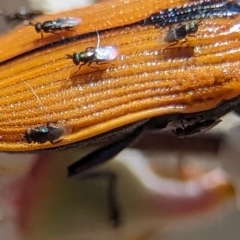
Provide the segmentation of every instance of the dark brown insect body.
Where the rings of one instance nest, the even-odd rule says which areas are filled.
[[[164,41],[172,43],[167,47],[172,46],[178,43],[178,41],[183,39],[184,40],[181,44],[181,45],[187,42],[187,36],[196,36],[194,35],[198,30],[199,22],[192,21],[186,24],[180,24],[176,26],[178,27],[172,28],[171,27],[164,40]]]
[[[51,33],[59,35],[64,39],[65,38],[58,33],[56,33],[56,31],[67,30],[65,31],[70,31],[71,29],[72,28],[82,23],[81,19],[77,18],[60,18],[56,20],[54,20],[46,21],[42,23],[40,22],[36,22],[38,23],[34,24],[31,22],[26,21],[25,24],[26,25],[30,25],[34,26],[37,33],[41,33],[41,37],[43,38],[43,32],[46,33]]]
[[[49,141],[50,142],[53,144],[54,144],[54,140],[56,140],[60,138],[64,133],[64,130],[60,127],[51,123],[46,124],[48,125],[38,126],[34,128],[28,129],[27,129],[24,135],[24,137],[29,144],[32,143],[44,143]]]
[[[88,66],[92,68],[99,69],[96,67],[92,67],[91,64],[95,62],[97,65],[103,64],[107,61],[110,61],[115,59],[119,55],[118,50],[116,46],[104,46],[100,47],[100,38],[98,32],[97,33],[98,41],[96,47],[89,47],[85,49],[87,50],[78,53],[76,52],[72,55],[67,54],[66,57],[72,59],[74,64],[77,65],[79,65],[80,63],[79,69],[74,73],[77,73],[81,68],[83,66],[87,64],[88,64]]]

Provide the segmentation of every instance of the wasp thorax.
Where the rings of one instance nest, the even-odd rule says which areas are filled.
[[[197,32],[198,30],[198,24],[197,26],[196,22],[191,22],[190,24],[189,22],[188,30],[192,32],[193,33]]]
[[[81,52],[80,55],[82,59],[91,59],[95,54],[95,48],[91,47],[88,47],[85,51]]]

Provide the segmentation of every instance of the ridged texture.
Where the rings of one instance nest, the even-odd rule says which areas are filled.
[[[33,21],[34,23],[38,21],[43,22],[47,20],[54,20],[58,18],[69,17],[82,18],[82,24],[75,28],[76,32],[72,31],[62,34],[66,37],[92,32],[119,27],[134,23],[141,20],[162,9],[176,6],[180,6],[189,2],[185,0],[147,0],[111,0],[88,7],[54,15],[48,16],[40,17]],[[31,26],[25,27],[25,26],[17,29],[3,39],[1,39],[0,58],[0,62],[1,62],[12,57],[47,44],[51,42],[59,41],[59,36],[52,34],[44,34],[44,39],[40,41],[41,36],[35,32],[34,28]]]
[[[53,146],[64,145],[86,139],[133,122],[159,115],[178,113],[191,113],[210,109],[215,107],[223,101],[240,95],[240,46],[238,28],[239,18],[206,20],[202,21],[198,31],[195,37],[188,38],[187,47],[179,48],[181,42],[172,49],[164,49],[169,45],[163,41],[169,28],[160,29],[153,26],[141,26],[137,24],[126,27],[119,27],[128,23],[136,22],[157,10],[164,9],[171,5],[166,1],[131,1],[124,7],[125,11],[120,18],[117,14],[121,13],[121,8],[112,8],[110,1],[96,7],[71,12],[84,15],[83,20],[88,18],[89,25],[82,25],[81,32],[93,32],[92,34],[36,50],[25,54],[19,55],[27,50],[34,49],[34,45],[26,46],[21,43],[19,38],[23,38],[24,43],[38,40],[40,45],[53,40],[58,40],[59,36],[44,34],[45,38],[39,41],[40,37],[32,28],[23,26],[4,37],[0,39],[1,58],[8,61],[1,63],[0,70],[0,151],[26,151],[53,147],[52,143],[36,144],[27,144],[22,136],[26,129],[51,122],[57,122],[65,128],[66,133],[62,141]],[[85,66],[75,75],[77,68],[70,59],[66,59],[64,55],[82,51],[91,46],[95,47],[97,43],[97,36],[93,29],[100,30],[108,27],[109,30],[100,32],[100,46],[115,45],[119,48],[119,58],[102,65],[91,64],[99,67],[99,71]],[[18,34],[16,42],[17,48],[7,41]],[[116,1],[115,5],[124,6],[123,2]],[[70,12],[60,16],[75,16]],[[92,15],[97,9],[102,9],[98,14]],[[179,6],[180,1],[174,1],[175,6]],[[26,32],[20,35],[19,31]],[[10,58],[18,55],[20,57]]]

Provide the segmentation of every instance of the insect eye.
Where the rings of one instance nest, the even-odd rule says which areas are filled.
[[[73,61],[75,65],[78,65],[80,61],[79,56],[79,54],[78,53],[74,53],[73,56]]]
[[[39,21],[35,26],[35,28],[36,32],[40,32],[41,30],[41,23]]]

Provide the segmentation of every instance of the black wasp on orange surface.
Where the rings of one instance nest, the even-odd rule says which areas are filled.
[[[189,36],[195,37],[195,34],[198,30],[199,25],[201,21],[195,22],[196,21],[191,21],[191,22],[184,24],[179,24],[174,28],[175,27],[171,27],[166,36],[164,39],[165,42],[171,42],[171,44],[167,47],[177,44],[179,40],[184,40],[181,44],[181,45],[188,41],[186,37]]]
[[[64,133],[64,129],[60,126],[56,124],[52,123],[48,123],[45,125],[43,125],[32,128],[27,129],[25,132],[24,136],[23,136],[29,144],[34,143],[45,143],[49,141],[50,142],[53,144],[56,143],[55,140],[61,141],[61,140],[57,140],[61,137]]]
[[[80,62],[82,62],[79,67],[77,71],[74,73],[77,73],[81,68],[83,66],[87,64],[88,64],[88,68],[89,67],[97,69],[99,68],[91,66],[91,64],[95,62],[95,63],[99,65],[101,64],[105,64],[105,61],[109,61],[113,60],[117,57],[119,53],[117,47],[112,45],[104,46],[99,46],[100,44],[100,39],[98,31],[97,33],[98,41],[96,47],[88,47],[83,51],[79,53],[76,52],[72,55],[67,54],[66,57],[67,58],[72,59],[74,64],[78,66]]]
[[[51,33],[56,34],[62,37],[63,40],[64,38],[64,37],[55,31],[67,30],[65,31],[72,31],[72,28],[82,23],[82,20],[79,18],[72,18],[68,17],[70,18],[59,18],[56,20],[51,20],[43,22],[44,23],[38,22],[35,24],[31,22],[27,21],[25,21],[25,25],[29,25],[34,26],[37,33],[41,33],[41,37],[43,38],[43,33]]]

